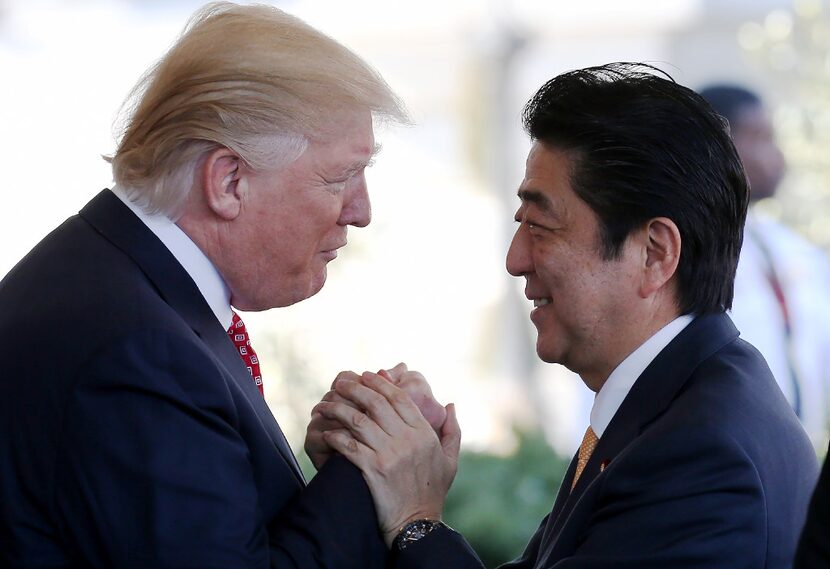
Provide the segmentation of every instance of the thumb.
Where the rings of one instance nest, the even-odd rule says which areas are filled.
[[[447,412],[446,419],[441,429],[441,435],[440,440],[444,455],[456,462],[460,452],[461,432],[457,417],[454,403],[450,403],[445,408]]]

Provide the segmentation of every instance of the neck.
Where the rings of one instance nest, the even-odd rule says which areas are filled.
[[[595,367],[577,372],[585,384],[594,392],[599,392],[613,371],[630,355],[661,329],[681,315],[673,305],[670,309],[658,310],[646,318],[639,320],[634,320],[629,327],[620,328],[621,333],[617,335],[617,344],[613,350],[609,350],[608,357]]]

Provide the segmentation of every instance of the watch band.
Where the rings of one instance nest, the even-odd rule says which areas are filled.
[[[409,545],[421,539],[430,533],[439,526],[448,527],[442,521],[430,519],[418,519],[404,525],[399,531],[393,542],[393,548],[399,550],[403,550]]]

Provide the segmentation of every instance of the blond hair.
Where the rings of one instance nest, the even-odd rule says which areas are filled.
[[[168,53],[139,80],[122,108],[128,115],[114,156],[104,158],[111,162],[116,183],[126,188],[131,199],[151,213],[161,212],[175,219],[179,216],[192,185],[196,165],[207,152],[223,146],[235,151],[254,169],[268,169],[291,162],[304,152],[309,139],[322,132],[334,113],[344,110],[369,110],[376,119],[406,122],[404,107],[377,72],[350,50],[298,19],[271,6],[215,2],[197,11]]]

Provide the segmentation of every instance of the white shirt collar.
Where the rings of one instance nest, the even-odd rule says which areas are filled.
[[[230,291],[217,269],[196,244],[169,218],[161,214],[147,214],[127,197],[127,192],[117,185],[111,190],[161,241],[179,262],[195,283],[219,322],[227,330],[232,322],[233,315],[230,303]]]
[[[637,348],[614,369],[596,396],[590,417],[591,426],[597,437],[601,437],[632,387],[641,374],[665,347],[695,318],[691,315],[682,315],[667,324]]]

